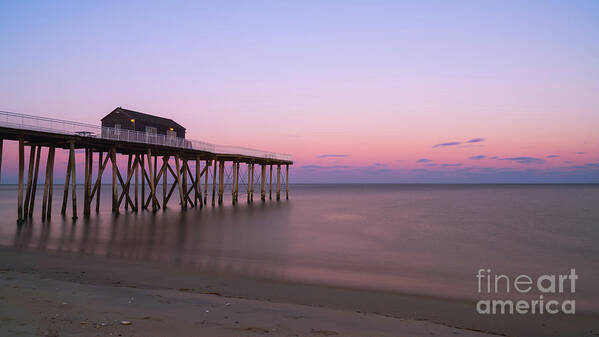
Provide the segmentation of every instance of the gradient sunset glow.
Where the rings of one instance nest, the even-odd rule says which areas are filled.
[[[293,154],[291,182],[599,182],[599,1],[544,2],[326,2],[229,2],[225,3],[61,2],[5,2],[0,5],[0,110],[99,124],[99,119],[118,106],[171,118],[188,128],[188,138]],[[2,182],[15,182],[16,145],[5,141]],[[67,162],[62,153],[56,163]]]

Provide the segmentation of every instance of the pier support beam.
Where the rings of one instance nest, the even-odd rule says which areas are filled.
[[[24,141],[21,137],[19,140],[19,161],[18,184],[18,192],[17,203],[18,201],[17,210],[17,224],[22,224],[24,220],[23,217],[23,191],[24,169]]]
[[[35,165],[33,179],[33,180],[30,203],[28,211],[29,211],[28,216],[30,218],[32,218],[34,209],[36,195],[39,170],[41,152],[42,146],[37,146],[37,149],[35,161]]]
[[[72,155],[69,151],[69,156],[66,169],[64,188],[63,195],[63,199],[61,209],[61,215],[65,215],[66,213],[66,209],[68,200],[68,196],[69,186],[71,178],[71,155]]]
[[[3,140],[4,139],[0,138],[0,185],[1,183],[1,176],[2,160],[3,144]]]
[[[29,205],[31,196],[32,184],[33,175],[33,171],[35,160],[35,156],[36,146],[31,145],[33,146],[30,146],[30,153],[28,167],[29,165],[28,174],[26,192],[26,194],[24,206],[24,217],[28,217],[29,211]]]
[[[220,161],[219,162],[219,185],[218,204],[221,205],[222,205],[223,201],[224,185],[224,161],[222,160]]]
[[[118,213],[117,204],[117,175],[118,169],[116,161],[116,150],[114,147],[110,152],[112,171],[112,212],[117,213]]]
[[[103,163],[103,153],[101,150],[98,154],[98,173],[97,180],[96,184],[98,185],[96,193],[96,213],[100,212],[99,211],[100,205],[100,199],[101,183],[103,171],[106,164],[107,163]]]
[[[265,164],[261,164],[261,200],[264,201],[266,200],[266,189],[265,191],[266,183],[266,168]]]
[[[71,163],[70,161],[71,169],[71,176],[72,180],[71,184],[72,198],[72,206],[73,212],[72,216],[73,220],[78,218],[77,212],[77,208],[76,185],[76,169],[75,150],[75,146],[74,142],[70,142],[70,147]]]
[[[163,166],[164,168],[162,172],[163,188],[163,203],[162,208],[163,206],[163,211],[165,211],[167,207],[168,198],[167,200],[167,190],[168,186],[167,181],[168,183],[167,174],[167,169],[169,158],[169,156],[163,156]]]
[[[199,206],[199,208],[203,208],[202,194],[201,185],[201,160],[199,154],[198,156],[197,154],[195,164],[196,162],[196,168],[195,189],[195,199],[194,199],[196,206]]]
[[[272,173],[273,166],[271,163],[269,166],[269,177],[270,175],[269,184],[269,200],[272,200],[272,178],[273,174]]]
[[[281,165],[279,164],[277,164],[277,168],[276,193],[276,199],[277,201],[280,200],[280,195],[281,171]]]
[[[213,208],[215,205],[215,200],[216,188],[217,170],[217,161],[215,158],[213,161],[213,174],[212,193],[212,201],[211,201]]]
[[[286,181],[285,179],[286,187],[286,200],[290,199],[289,198],[289,166],[290,165],[286,164]]]
[[[53,171],[54,163],[55,149],[52,145],[49,149],[46,164],[46,173],[45,178],[43,199],[42,206],[42,220],[50,220],[51,216],[52,202],[53,178]]]
[[[157,211],[157,202],[155,184],[155,177],[156,179],[155,173],[156,169],[152,170],[152,164],[151,157],[152,159],[151,149],[147,149],[147,157],[149,173],[150,181],[150,188],[152,207],[152,211],[155,212]],[[154,162],[156,165],[156,160]]]
[[[184,197],[184,193],[181,182],[181,167],[179,159],[179,156],[175,156],[176,172],[176,177],[180,198],[180,203],[181,207],[184,207],[184,203],[185,201]]]
[[[236,180],[237,172],[236,168],[237,164],[234,160],[232,163],[232,194],[231,192],[232,200],[232,204],[235,205],[236,203]]]
[[[204,205],[207,205],[208,195],[208,180],[209,166],[209,162],[207,159],[205,162],[205,167],[204,172],[205,170],[204,177],[205,181],[204,188]]]

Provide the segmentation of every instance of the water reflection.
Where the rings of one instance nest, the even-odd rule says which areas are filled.
[[[69,216],[54,215],[51,222],[46,223],[34,220],[21,226],[6,224],[2,226],[1,244],[6,245],[7,238],[12,238],[12,247],[51,250],[73,254],[98,255],[110,258],[128,259],[182,265],[199,269],[271,278],[282,278],[282,267],[286,259],[289,236],[289,226],[283,225],[289,215],[290,202],[284,201],[257,201],[249,205],[241,203],[237,206],[226,205],[219,208],[206,207],[200,211],[193,208],[183,211],[175,204],[169,204],[168,210],[155,213],[147,212],[113,214],[109,212],[93,213],[89,219],[81,217],[75,221]],[[2,209],[3,214],[10,214],[8,210]],[[110,205],[104,205],[104,209],[110,209]],[[269,263],[261,263],[266,259]]]

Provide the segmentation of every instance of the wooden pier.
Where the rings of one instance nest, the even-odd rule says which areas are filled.
[[[268,199],[273,199],[273,168],[276,168],[275,185],[275,198],[280,201],[282,184],[285,189],[285,198],[289,199],[289,166],[293,164],[290,156],[239,147],[221,146],[184,139],[168,137],[136,131],[121,130],[80,123],[0,111],[0,175],[2,166],[2,149],[4,140],[18,141],[19,158],[17,202],[17,223],[21,223],[34,216],[35,201],[42,148],[48,148],[41,211],[41,217],[45,222],[51,218],[52,209],[54,166],[56,150],[68,151],[68,158],[61,209],[61,215],[66,216],[70,198],[72,219],[78,218],[77,191],[76,150],[84,150],[84,172],[79,173],[84,177],[83,188],[83,216],[89,216],[95,200],[95,212],[100,212],[100,194],[103,176],[110,162],[112,193],[112,212],[118,213],[122,210],[136,212],[146,210],[154,212],[165,208],[177,188],[180,207],[202,209],[210,201],[212,206],[223,205],[226,181],[231,189],[231,200],[234,205],[238,203],[240,185],[246,187],[247,203],[253,202],[254,185],[259,184],[261,201],[265,201],[267,197],[266,188],[268,183]],[[127,169],[122,173],[117,164],[118,155],[127,157]],[[27,175],[25,185],[25,148],[29,148]],[[208,192],[209,174],[212,175],[211,196]],[[241,166],[246,167],[247,179],[240,172]],[[259,166],[259,173],[255,174],[255,165]],[[163,191],[157,190],[160,184]],[[285,174],[280,171],[283,166]]]

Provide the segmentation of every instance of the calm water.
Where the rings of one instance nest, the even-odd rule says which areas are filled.
[[[460,298],[474,298],[477,285],[474,275],[479,268],[490,268],[495,272],[513,275],[564,274],[575,267],[580,278],[577,285],[580,307],[596,311],[599,300],[599,185],[306,185],[292,187],[291,200],[260,202],[259,198],[248,206],[244,199],[234,208],[226,198],[224,206],[219,208],[189,209],[183,213],[173,201],[166,212],[112,215],[110,211],[110,186],[104,186],[102,193],[102,212],[85,221],[81,216],[74,226],[70,216],[64,219],[58,214],[63,192],[58,187],[54,193],[54,216],[49,226],[42,226],[40,221],[41,189],[37,192],[36,215],[32,223],[19,229],[16,225],[16,190],[14,186],[1,186],[0,191],[0,245],[70,252],[74,254],[95,254],[107,257],[179,264],[185,267],[251,276]]]

